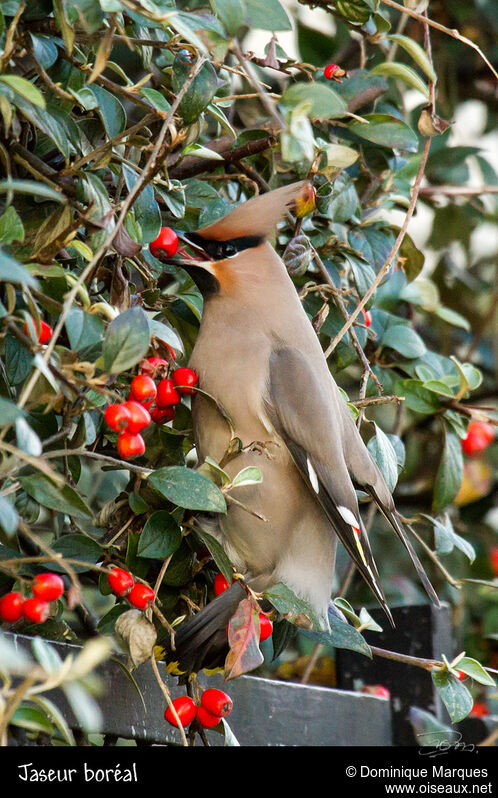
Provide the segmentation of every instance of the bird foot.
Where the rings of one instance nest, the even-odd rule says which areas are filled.
[[[276,456],[269,451],[269,447],[274,446],[278,447],[281,445],[275,441],[271,440],[269,441],[254,441],[242,448],[241,452],[256,452],[259,454],[265,454],[266,457],[271,460]]]

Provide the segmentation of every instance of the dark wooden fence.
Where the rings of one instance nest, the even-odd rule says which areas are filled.
[[[407,717],[409,707],[414,705],[430,712],[443,721],[447,721],[446,710],[440,701],[427,671],[382,658],[371,660],[349,651],[337,650],[337,689],[291,683],[246,675],[231,682],[227,688],[235,704],[228,720],[240,746],[412,746],[418,743]],[[143,698],[143,702],[123,670],[115,663],[109,661],[97,668],[106,689],[98,700],[103,718],[102,733],[155,744],[180,744],[180,733],[164,721],[165,700],[154,676],[150,663],[140,666],[133,674]],[[455,654],[448,606],[437,610],[427,605],[394,608],[395,629],[365,636],[373,645],[420,657],[440,659],[443,652],[448,658]],[[457,726],[466,741],[477,743],[487,737],[498,725],[498,718],[489,717],[484,719],[470,718]],[[70,726],[77,730],[78,724],[62,692],[54,689],[48,695],[63,712]],[[358,692],[356,688],[361,683],[382,684],[390,690],[390,700]],[[159,663],[159,669],[173,697],[184,694],[185,688],[178,688],[176,678],[167,676]],[[199,678],[200,685],[224,687],[221,674],[206,678],[201,674]],[[9,633],[19,646],[31,652],[31,638]],[[55,642],[51,643],[62,657],[78,647]],[[211,745],[224,745],[222,735],[211,733],[208,738]]]

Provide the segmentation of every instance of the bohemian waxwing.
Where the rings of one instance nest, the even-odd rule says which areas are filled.
[[[438,606],[438,599],[399,520],[390,491],[362,439],[327,364],[318,339],[282,261],[266,239],[302,189],[302,182],[277,189],[241,204],[217,222],[184,236],[205,259],[180,261],[204,296],[203,318],[189,364],[199,376],[199,388],[212,398],[197,392],[191,404],[199,465],[209,455],[233,478],[243,467],[256,466],[262,473],[262,483],[235,488],[226,515],[199,516],[199,523],[221,543],[234,566],[256,592],[281,581],[312,606],[325,628],[329,628],[328,615],[333,582],[337,537],[341,541],[392,622],[358,505],[356,488],[368,493],[406,547],[429,597]],[[245,592],[237,582],[176,630],[175,650],[167,653],[180,672],[221,666],[228,649],[226,627]],[[232,437],[240,439],[242,448],[230,453]]]

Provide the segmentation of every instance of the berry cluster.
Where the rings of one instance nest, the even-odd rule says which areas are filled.
[[[105,421],[111,429],[118,432],[117,449],[122,458],[126,459],[144,454],[146,445],[140,432],[153,421],[160,426],[173,419],[175,406],[179,404],[183,395],[194,394],[193,388],[198,380],[197,374],[190,368],[176,368],[170,377],[162,376],[168,373],[169,363],[161,357],[150,357],[140,363],[140,374],[133,378],[126,402],[110,404],[105,411]],[[175,356],[170,349],[173,360]],[[159,378],[157,384],[154,378]]]
[[[259,613],[260,629],[260,642],[261,642],[267,639],[272,635],[273,629],[272,621],[263,613]],[[229,584],[228,582],[221,572],[218,572],[214,581],[214,588],[215,596],[219,595],[229,588]],[[228,625],[227,627],[227,635],[228,633]]]
[[[140,583],[136,585],[133,575],[126,570],[116,567],[108,575],[108,582],[112,591],[116,596],[126,598],[131,605],[137,609],[141,610],[145,610],[152,605],[155,599],[154,591],[149,586]]]
[[[39,574],[34,578],[31,585],[32,597],[24,598],[20,592],[12,591],[3,596],[0,600],[0,619],[9,623],[15,623],[22,618],[38,624],[46,621],[50,614],[50,603],[59,599],[64,594],[64,583],[61,577],[54,573],[49,572]]]
[[[233,705],[231,698],[221,690],[213,688],[209,688],[202,693],[201,702],[198,706],[190,696],[182,696],[174,699],[172,703],[183,727],[187,726],[196,718],[202,727],[207,728],[212,728],[218,724],[220,720],[231,712]],[[172,707],[168,707],[164,715],[165,719],[172,725],[177,728],[178,724],[171,708]]]

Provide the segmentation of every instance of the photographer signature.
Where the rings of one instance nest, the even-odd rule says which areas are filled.
[[[441,735],[445,734],[445,732],[441,731],[430,731],[419,733],[416,736],[421,739],[422,746],[419,750],[419,755],[434,758],[448,753],[452,750],[464,752],[476,752],[476,744],[463,742],[461,733],[453,730],[447,732],[449,739],[441,739]]]

